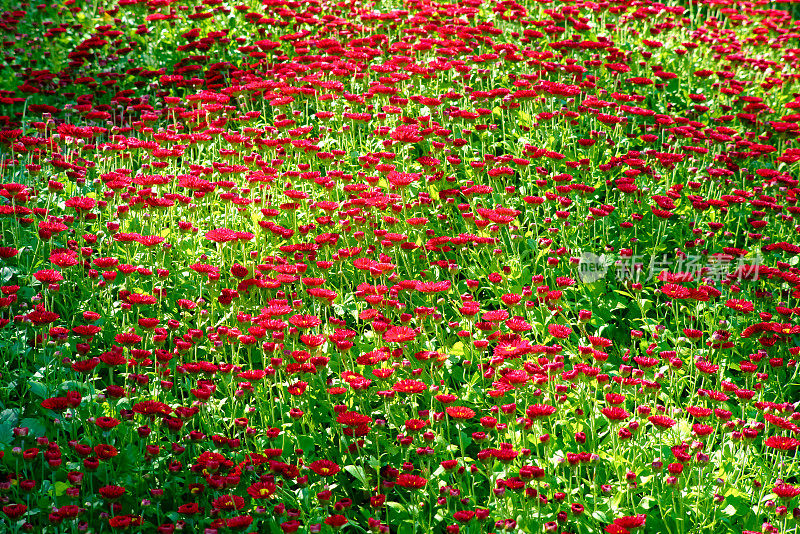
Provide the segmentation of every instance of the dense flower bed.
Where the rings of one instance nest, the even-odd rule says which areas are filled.
[[[797,532],[800,311],[798,168],[800,24],[767,2],[531,1],[323,1],[67,0],[58,4],[17,4],[0,14],[3,53],[0,86],[0,347],[3,358],[0,398],[0,532],[363,532],[398,533],[559,532],[582,533]]]

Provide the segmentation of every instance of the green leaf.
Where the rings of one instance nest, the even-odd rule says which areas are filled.
[[[388,501],[385,503],[387,507],[391,508],[401,513],[405,513],[406,509],[403,505],[397,502],[393,501]]]
[[[315,451],[315,441],[313,436],[305,435],[299,435],[298,438],[298,447],[307,453]]]
[[[18,426],[22,427],[26,427],[30,429],[30,435],[37,437],[45,436],[47,433],[46,427],[42,424],[40,420],[32,418],[25,418],[20,421]]]
[[[354,477],[367,489],[370,485],[366,473],[363,467],[353,465],[349,465],[344,468],[348,473]]]
[[[592,512],[591,516],[598,521],[603,523],[607,523],[609,522],[607,516],[604,512],[598,510],[593,512]]]
[[[727,506],[722,510],[723,514],[730,517],[734,516],[738,514],[738,511],[736,507],[731,504]]]
[[[404,520],[398,527],[398,534],[413,534],[415,531],[415,525],[413,521],[409,520]]]
[[[4,284],[10,280],[17,273],[16,269],[9,266],[4,268],[0,269],[0,281]]]
[[[39,382],[34,381],[30,381],[29,383],[31,391],[34,395],[40,398],[44,399],[49,397],[48,388],[43,384]]]
[[[55,495],[56,497],[60,497],[65,494],[66,490],[71,486],[70,484],[62,481],[58,481],[54,483]]]
[[[19,419],[18,411],[13,409],[4,409],[0,414],[0,443],[6,444],[10,444],[13,439],[13,434],[12,429],[16,426]]]
[[[643,497],[639,503],[640,506],[646,510],[648,510],[653,507],[656,503],[656,500],[651,496],[648,495]]]

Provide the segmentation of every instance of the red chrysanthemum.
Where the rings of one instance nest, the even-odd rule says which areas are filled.
[[[395,392],[410,394],[415,394],[423,392],[427,390],[427,385],[421,381],[410,379],[406,379],[398,382],[393,385],[392,388]]]
[[[654,415],[647,418],[655,426],[662,429],[666,429],[670,428],[676,424],[675,420],[663,415]]]
[[[610,420],[615,421],[621,421],[625,420],[629,418],[631,414],[622,408],[617,406],[612,407],[607,407],[602,409],[602,413]]]
[[[403,343],[414,340],[417,334],[414,329],[406,326],[394,326],[391,327],[383,333],[383,340],[388,343]]]
[[[424,488],[427,483],[427,479],[423,477],[407,473],[403,473],[398,476],[396,483],[397,485],[405,488],[414,489],[419,489]]]
[[[448,406],[444,409],[449,416],[455,419],[459,419],[463,420],[470,419],[475,416],[475,411],[467,407],[461,406]]]
[[[315,473],[320,476],[326,477],[334,475],[340,471],[340,466],[336,463],[332,461],[324,459],[320,459],[313,462],[308,467]]]
[[[276,487],[274,483],[270,482],[257,482],[247,487],[247,492],[252,498],[257,499],[264,499],[269,498],[276,493]]]
[[[795,438],[778,436],[770,436],[765,441],[765,445],[770,448],[789,452],[797,449],[800,444],[800,440]]]
[[[149,400],[139,402],[133,405],[132,410],[137,413],[145,415],[169,415],[173,410],[167,405],[158,401]]]
[[[551,335],[559,339],[565,339],[569,337],[572,333],[572,329],[568,325],[554,324],[548,325],[548,330]]]
[[[529,418],[534,420],[551,416],[556,412],[556,407],[549,405],[541,404],[529,405],[526,410],[526,414]]]
[[[220,510],[229,511],[240,510],[245,507],[245,500],[240,496],[231,494],[229,495],[224,495],[217,498],[212,501],[212,506]]]

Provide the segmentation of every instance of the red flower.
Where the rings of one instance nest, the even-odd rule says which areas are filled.
[[[646,521],[646,514],[639,514],[634,516],[626,516],[617,518],[613,520],[613,524],[623,528],[628,529],[640,528],[644,526]]]
[[[427,483],[427,479],[423,477],[407,473],[403,473],[398,476],[396,483],[397,485],[406,488],[415,489],[419,489],[424,488]]]
[[[337,514],[329,516],[324,520],[325,524],[330,526],[334,528],[334,529],[338,529],[348,523],[348,519],[342,515]]]
[[[622,408],[617,406],[612,407],[607,407],[602,409],[602,413],[610,420],[615,421],[621,421],[625,420],[629,418],[631,414]]]
[[[416,284],[416,290],[422,293],[434,293],[445,292],[449,290],[451,286],[451,282],[448,280],[443,281],[433,282],[420,282]]]
[[[238,239],[237,232],[226,228],[220,228],[208,231],[205,235],[206,239],[218,243],[223,243],[231,241]]]
[[[235,530],[244,530],[248,528],[253,522],[253,518],[248,515],[243,515],[226,519],[225,524],[226,527]]]
[[[109,519],[109,526],[114,529],[118,529],[123,530],[128,528],[132,526],[138,526],[142,525],[143,521],[140,516],[132,515],[119,515],[121,516],[116,516]]]
[[[151,400],[139,402],[133,405],[132,410],[134,412],[145,415],[167,415],[171,413],[172,409],[164,403]]]
[[[491,455],[495,458],[504,463],[509,463],[513,461],[520,453],[509,446],[501,446],[501,449],[491,449]]]
[[[687,413],[691,415],[696,418],[703,419],[708,417],[712,414],[712,409],[695,406],[690,406],[685,409]]]
[[[663,415],[654,415],[647,418],[653,425],[658,427],[662,429],[666,429],[670,428],[676,424],[675,420]]]
[[[134,333],[120,333],[115,336],[115,342],[121,345],[135,345],[141,343],[142,337]]]
[[[120,498],[126,491],[126,489],[122,487],[114,485],[109,485],[98,488],[98,492],[104,500],[114,500]]]
[[[467,523],[473,519],[475,515],[475,511],[471,510],[463,510],[459,511],[453,512],[453,516],[456,521],[460,523]]]
[[[200,513],[204,510],[196,503],[185,503],[187,504],[180,505],[177,509],[178,514],[185,515],[195,515]]]
[[[106,460],[114,457],[118,455],[118,450],[114,446],[107,444],[98,444],[92,449],[99,460]]]
[[[317,316],[309,315],[293,315],[288,322],[300,329],[307,329],[315,327],[321,324],[321,320]]]
[[[540,404],[535,404],[527,407],[526,411],[526,415],[531,419],[536,419],[548,417],[552,415],[556,412],[556,407],[550,405]]]
[[[780,498],[787,501],[790,500],[796,496],[800,495],[800,487],[797,487],[781,482],[772,488],[772,492],[776,494]]]
[[[800,440],[794,438],[778,436],[771,436],[765,440],[765,445],[771,448],[784,451],[789,451],[796,450],[800,444]]]
[[[247,492],[252,498],[257,499],[265,499],[271,497],[276,491],[276,487],[274,483],[268,482],[257,482],[247,487]]]
[[[131,526],[131,517],[126,515],[114,516],[116,517],[109,518],[109,526],[113,529],[118,529],[122,530],[126,529]]]
[[[44,408],[55,411],[64,411],[70,406],[69,401],[66,397],[54,397],[43,400],[40,405]]]
[[[423,392],[427,390],[427,385],[423,382],[411,379],[406,379],[395,383],[392,387],[392,389],[397,392],[409,394],[414,394]]]
[[[475,411],[467,407],[461,406],[447,406],[445,409],[446,413],[451,417],[455,419],[463,420],[470,419],[475,416]]]
[[[669,473],[676,476],[681,474],[683,472],[684,466],[683,464],[675,462],[676,463],[670,463],[667,467]]]
[[[383,333],[383,340],[388,343],[403,343],[414,340],[416,336],[416,331],[410,327],[402,326],[393,326]]]
[[[340,471],[340,466],[336,463],[325,459],[321,459],[313,462],[308,466],[312,471],[318,475],[326,477],[334,475]]]
[[[306,391],[308,384],[307,382],[298,381],[291,385],[287,389],[288,393],[294,396],[301,396]]]
[[[518,340],[502,341],[496,345],[493,351],[493,355],[509,360],[519,358],[522,356],[531,352],[533,348],[528,341],[520,339]]]
[[[372,422],[372,418],[366,415],[360,414],[356,412],[346,412],[348,411],[340,413],[337,417],[337,423],[342,424],[346,426],[353,427],[357,427],[368,424]]]
[[[240,510],[245,507],[245,500],[241,496],[230,494],[232,495],[224,495],[212,501],[212,506],[220,510],[231,511],[236,510]]]
[[[281,523],[280,526],[281,530],[286,534],[292,534],[298,531],[302,523],[297,520],[292,520]]]
[[[13,504],[11,505],[3,506],[3,511],[6,516],[13,520],[19,518],[25,514],[27,510],[27,506],[23,504]]]
[[[561,339],[566,339],[573,333],[572,328],[566,325],[556,324],[549,324],[548,329],[549,333],[554,337]]]
[[[60,271],[49,269],[41,270],[34,273],[34,278],[39,281],[43,283],[55,283],[64,280],[64,278]]]
[[[107,431],[111,429],[120,424],[120,422],[117,418],[107,417],[99,417],[95,419],[95,424],[102,429]]]
[[[19,252],[18,248],[10,247],[0,247],[0,258],[4,259],[8,259],[16,256]]]
[[[682,286],[675,284],[670,283],[665,285],[661,287],[660,291],[665,295],[671,298],[676,299],[683,299],[687,298],[692,295],[692,290]]]
[[[751,313],[754,309],[754,304],[749,301],[741,299],[728,299],[725,304],[728,307],[746,314]]]

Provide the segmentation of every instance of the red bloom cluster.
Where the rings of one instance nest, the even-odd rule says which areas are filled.
[[[800,446],[798,399],[800,208],[797,15],[764,0],[704,0],[676,5],[643,0],[532,2],[463,0],[390,2],[131,0],[68,2],[17,4],[0,14],[0,285],[0,352],[5,356],[0,393],[0,532],[317,532],[342,529],[383,533],[484,531],[611,532],[748,529],[771,533],[789,527],[800,503],[793,471]]]

